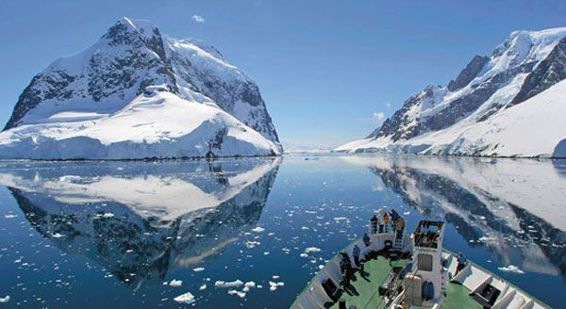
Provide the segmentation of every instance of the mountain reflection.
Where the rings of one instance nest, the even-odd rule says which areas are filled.
[[[203,161],[190,161],[151,163],[146,162],[58,163],[12,163],[5,166],[0,174],[0,184],[8,187],[28,220],[44,237],[49,238],[64,252],[87,256],[101,265],[120,280],[135,288],[146,280],[163,278],[171,268],[192,266],[219,252],[228,244],[235,240],[242,231],[256,224],[264,207],[280,163],[280,159],[246,159],[209,162]]]
[[[496,253],[505,265],[511,264],[516,265],[526,271],[566,276],[566,249],[565,214],[562,209],[566,200],[566,180],[562,171],[550,162],[542,162],[531,160],[484,160],[461,158],[434,158],[409,156],[393,157],[367,157],[361,156],[344,158],[349,162],[366,166],[376,175],[386,188],[398,194],[406,204],[415,209],[425,216],[442,217],[449,223],[473,246],[485,246]]]

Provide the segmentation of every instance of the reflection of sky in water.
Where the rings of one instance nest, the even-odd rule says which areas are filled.
[[[511,281],[554,306],[564,300],[560,293],[566,286],[565,221],[562,201],[566,200],[566,168],[563,162],[541,162],[530,160],[484,160],[407,157],[398,159],[383,157],[290,157],[281,160],[261,159],[222,160],[212,163],[201,161],[164,162],[48,163],[1,163],[0,183],[8,188],[0,190],[0,273],[0,298],[10,294],[10,306],[36,307],[41,304],[52,307],[77,307],[86,301],[93,306],[179,307],[172,299],[188,291],[194,294],[198,307],[240,306],[259,308],[287,308],[319,267],[339,250],[364,232],[371,213],[379,207],[395,207],[407,217],[410,228],[423,216],[445,218],[448,223],[445,247],[454,251],[461,251],[477,263]],[[228,295],[229,288],[215,287],[215,281],[233,281],[256,282],[244,296],[242,286],[235,288],[241,295]],[[517,265],[525,274],[502,272],[497,267]],[[183,280],[180,288],[163,284],[174,279]],[[284,283],[272,292],[269,281]]]

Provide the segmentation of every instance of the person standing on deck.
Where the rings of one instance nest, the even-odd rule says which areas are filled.
[[[457,256],[457,262],[458,262],[455,274],[456,275],[466,266],[467,262],[467,260],[464,255],[460,252]]]
[[[343,277],[342,284],[344,289],[346,289],[350,286],[351,276],[353,275],[353,271],[351,262],[349,257],[347,253],[343,252],[341,252],[340,269]]]
[[[395,223],[396,237],[397,239],[401,239],[403,235],[403,232],[405,225],[404,219],[402,217],[398,217]]]
[[[387,212],[384,212],[383,217],[384,232],[388,232],[388,227],[390,220],[389,216]]]
[[[395,224],[398,218],[400,218],[400,216],[398,212],[394,209],[390,209],[392,210],[389,212],[392,222]]]
[[[376,215],[374,214],[370,220],[371,232],[371,234],[376,234],[377,232],[377,228],[379,221]]]
[[[370,243],[370,238],[367,233],[364,233],[363,237],[363,241],[366,247],[369,247],[371,242]]]
[[[352,254],[354,259],[354,263],[359,269],[360,265],[360,255],[361,251],[358,245],[356,243],[353,248]]]

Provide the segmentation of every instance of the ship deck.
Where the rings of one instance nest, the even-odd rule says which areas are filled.
[[[352,305],[355,305],[357,309],[368,308],[385,308],[384,299],[383,297],[379,295],[378,289],[387,279],[392,270],[392,265],[397,266],[404,266],[409,260],[405,260],[391,261],[383,256],[379,256],[375,259],[372,259],[364,263],[364,275],[359,271],[355,272],[355,277],[351,282],[352,287],[349,289],[350,293],[343,292],[340,299],[346,301],[347,308]],[[340,302],[337,302],[329,308],[338,308]]]
[[[392,265],[399,266],[403,266],[408,262],[407,260],[391,261],[381,255],[377,258],[364,262],[364,275],[359,271],[355,272],[355,277],[351,283],[352,287],[349,289],[349,293],[345,292],[342,293],[340,300],[345,300],[348,309],[353,304],[357,309],[371,308],[381,309],[385,307],[384,298],[379,294],[378,289],[387,279],[388,275],[392,270]],[[451,282],[448,286],[447,295],[441,308],[483,308],[469,295],[470,291],[466,287],[458,283]],[[339,304],[338,302],[329,307],[333,309],[338,308]]]

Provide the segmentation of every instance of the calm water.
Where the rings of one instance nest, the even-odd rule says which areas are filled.
[[[0,162],[0,297],[11,296],[1,307],[98,308],[102,307],[171,308],[195,306],[199,308],[287,308],[322,264],[367,229],[367,220],[375,210],[382,207],[395,208],[406,216],[411,229],[421,217],[442,218],[448,222],[445,247],[454,251],[462,251],[475,262],[512,282],[556,308],[564,306],[566,285],[566,163],[557,161],[448,159],[417,157],[383,157],[290,156],[280,159],[235,159],[214,161],[140,162],[76,162],[72,163],[22,162]],[[216,281],[238,280],[257,284],[244,295],[229,295],[229,288],[214,287]],[[173,298],[190,291],[197,300],[191,305],[178,304]],[[516,265],[523,273],[504,271],[508,265]],[[269,281],[285,283],[271,292]],[[307,247],[320,248],[319,252],[304,253]],[[169,286],[173,279],[183,281],[181,286]]]

